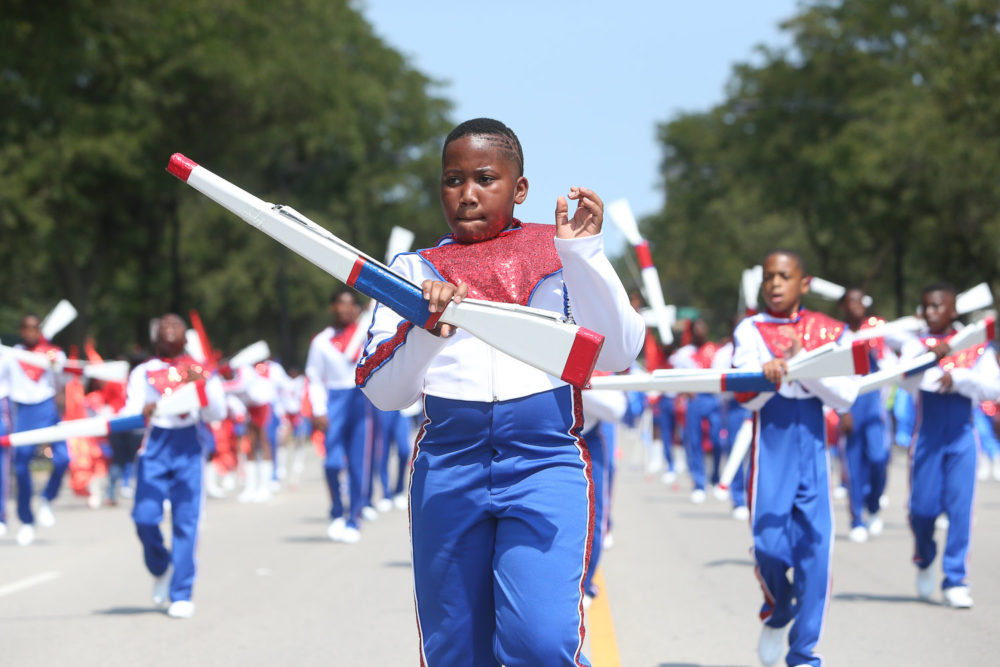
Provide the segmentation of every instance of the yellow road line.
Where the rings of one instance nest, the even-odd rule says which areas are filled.
[[[604,583],[602,570],[598,567],[594,576],[594,583],[599,591],[588,610],[591,651],[591,660],[594,667],[621,667],[621,661],[608,598],[607,588]]]

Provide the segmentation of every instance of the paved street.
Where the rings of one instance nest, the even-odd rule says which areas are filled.
[[[199,575],[195,586],[196,616],[187,622],[170,619],[150,605],[151,579],[144,569],[126,501],[117,507],[90,511],[83,500],[65,493],[55,505],[57,525],[39,531],[38,541],[29,548],[15,546],[16,519],[0,545],[0,652],[6,665],[288,665],[417,665],[406,512],[395,510],[364,526],[362,543],[351,546],[330,543],[325,536],[326,495],[318,460],[313,460],[300,488],[284,490],[266,505],[242,505],[233,500],[209,500],[199,547]],[[590,613],[591,654],[603,657],[596,667],[756,666],[759,594],[748,553],[750,544],[748,526],[729,517],[729,504],[710,497],[703,506],[690,504],[686,479],[671,488],[645,475],[638,447],[626,441],[616,486],[614,546],[603,558],[604,614]],[[891,472],[885,534],[862,546],[848,541],[844,501],[838,501],[833,598],[820,648],[829,665],[995,665],[1000,586],[992,567],[1000,558],[1000,482],[981,482],[977,499],[977,524],[971,564],[975,610],[959,611],[916,601],[903,503],[906,485],[905,454],[897,449]]]

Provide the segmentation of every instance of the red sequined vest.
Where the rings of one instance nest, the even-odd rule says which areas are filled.
[[[432,266],[444,280],[453,284],[465,283],[469,285],[468,297],[492,301],[527,305],[534,288],[546,277],[560,270],[562,266],[554,244],[555,226],[542,224],[525,224],[515,221],[516,226],[489,240],[470,244],[450,242],[417,253]]]

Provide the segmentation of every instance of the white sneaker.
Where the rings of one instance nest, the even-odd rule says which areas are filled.
[[[35,530],[33,525],[29,524],[23,524],[20,528],[17,534],[16,539],[17,544],[21,546],[27,546],[33,543],[35,536]]]
[[[884,531],[884,521],[877,513],[869,516],[868,531],[871,536],[878,536]]]
[[[328,527],[327,532],[329,539],[336,542],[343,541],[344,536],[344,532],[346,528],[346,522],[344,518],[340,517],[332,520]]]
[[[676,481],[678,477],[676,471],[668,470],[661,475],[661,482],[666,485],[672,484]]]
[[[154,577],[154,583],[152,597],[153,604],[158,607],[165,606],[169,599],[169,588],[172,576],[172,566],[169,566],[161,575]]]
[[[609,550],[613,548],[615,543],[614,538],[612,533],[607,533],[604,537],[602,542],[602,546],[604,550]]]
[[[119,494],[124,499],[129,499],[133,498],[134,494],[134,490],[131,486],[123,484],[120,489]]]
[[[2,522],[0,522],[0,537],[6,536],[8,529],[6,523]]]
[[[90,509],[97,509],[101,508],[103,495],[101,482],[103,478],[93,477],[88,485],[88,498],[87,502]]]
[[[206,495],[211,498],[218,499],[225,499],[226,493],[220,485],[220,478],[217,470],[213,464],[207,463],[204,469],[204,483]]]
[[[846,498],[848,494],[848,490],[842,485],[834,488],[833,493],[833,498],[838,500]]]
[[[375,509],[379,512],[384,513],[392,510],[394,506],[393,501],[388,498],[383,497],[376,502]]]
[[[50,502],[43,497],[39,499],[38,508],[36,512],[36,518],[39,524],[43,527],[51,527],[55,525],[55,518],[51,508]]]
[[[850,540],[855,543],[864,543],[868,541],[869,534],[868,529],[863,526],[856,526],[851,529],[848,536]]]
[[[397,495],[393,499],[393,503],[397,510],[406,510],[408,506],[408,498],[406,493],[402,493]]]
[[[692,503],[697,504],[701,504],[705,502],[707,495],[705,491],[701,489],[695,489],[691,494],[690,499]]]
[[[990,475],[991,469],[989,460],[986,456],[981,456],[977,466],[977,480],[987,480]]]
[[[172,618],[179,619],[187,619],[193,617],[195,609],[195,606],[193,602],[186,600],[179,600],[171,603],[167,611],[167,615]]]
[[[270,483],[266,483],[257,485],[256,491],[252,499],[252,502],[257,503],[265,503],[270,501],[273,496],[272,489]]]
[[[346,526],[343,533],[342,540],[340,540],[346,544],[357,544],[361,539],[361,532],[356,528]]]
[[[967,609],[973,607],[973,601],[968,586],[957,586],[944,589],[943,593],[945,602],[949,607]]]
[[[936,518],[935,523],[935,530],[947,530],[950,524],[950,520],[946,514],[941,514]]]
[[[936,577],[932,567],[928,567],[923,569],[918,569],[916,579],[916,588],[918,597],[923,600],[930,601],[936,587]]]
[[[879,506],[882,510],[890,506],[890,497],[886,494],[882,494],[879,499]]]
[[[724,501],[729,499],[729,491],[719,486],[715,486],[713,489],[713,495],[717,500]]]
[[[364,520],[369,521],[374,521],[378,519],[378,514],[374,507],[366,506],[362,508],[361,515]]]
[[[774,628],[765,624],[762,627],[758,645],[758,658],[765,667],[771,667],[778,663],[785,650],[785,628]]]
[[[748,520],[750,515],[749,510],[747,506],[737,506],[732,511],[732,517],[737,520],[742,521]]]
[[[253,502],[257,496],[258,482],[258,467],[255,461],[247,461],[244,466],[244,486],[243,490],[237,497],[238,502],[243,503]]]

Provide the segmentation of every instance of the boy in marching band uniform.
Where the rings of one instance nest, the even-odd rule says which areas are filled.
[[[762,370],[769,380],[779,385],[776,392],[736,394],[743,406],[755,412],[748,492],[757,576],[765,598],[759,614],[763,623],[757,655],[766,667],[776,664],[784,651],[784,627],[791,623],[786,661],[788,665],[821,665],[821,658],[813,651],[819,639],[830,593],[833,529],[823,403],[844,412],[858,395],[855,381],[849,378],[830,378],[782,382],[789,360],[801,350],[810,350],[841,338],[845,324],[801,307],[801,296],[808,291],[808,277],[799,254],[776,249],[764,260],[762,294],[768,309],[742,321],[734,331],[734,367],[741,370]],[[793,581],[788,580],[789,569],[794,571]]]
[[[153,602],[158,606],[171,602],[167,613],[173,618],[190,618],[195,611],[191,597],[195,574],[195,550],[201,511],[204,449],[198,434],[198,423],[220,420],[225,416],[225,396],[222,384],[216,375],[205,380],[203,367],[184,353],[186,324],[179,315],[166,314],[157,322],[154,343],[156,356],[134,368],[129,376],[126,403],[121,415],[144,414],[149,428],[139,458],[137,485],[132,515],[143,550],[146,567],[154,578]],[[207,405],[198,412],[174,416],[153,416],[158,400],[187,382],[202,382]],[[170,500],[172,525],[171,549],[167,550],[159,525],[163,519],[164,500]]]
[[[880,502],[886,486],[889,456],[888,417],[883,391],[874,391],[859,396],[849,410],[840,416],[840,429],[844,436],[844,463],[847,474],[848,504],[851,520],[849,540],[860,543],[866,542],[869,536],[881,534],[884,524],[880,514]],[[885,320],[869,315],[864,302],[864,292],[857,288],[848,288],[838,303],[848,326],[847,336],[848,341],[857,332],[884,324]],[[882,338],[868,339],[868,352],[871,371],[884,370],[894,364],[894,355]],[[869,515],[865,522],[864,511]]]
[[[63,400],[62,389],[57,370],[65,365],[66,357],[62,350],[42,338],[39,317],[30,313],[22,319],[19,333],[22,341],[16,348],[44,354],[51,359],[53,365],[43,368],[16,359],[9,355],[0,360],[0,384],[8,383],[13,420],[12,431],[17,432],[52,426],[60,421],[60,404]],[[30,464],[35,454],[35,447],[19,447],[12,453],[17,484],[17,513],[22,525],[17,535],[17,544],[26,545],[33,543],[35,536],[35,515],[31,506],[33,487]],[[54,525],[55,521],[50,504],[59,493],[63,477],[69,465],[69,456],[66,441],[51,442],[52,468],[48,481],[39,498],[37,517],[43,527]]]
[[[352,544],[360,541],[362,513],[367,503],[371,469],[370,465],[373,448],[374,412],[370,402],[355,384],[355,364],[361,349],[351,350],[361,311],[361,303],[356,293],[345,285],[333,291],[330,301],[331,325],[316,335],[311,341],[306,366],[314,428],[325,433],[326,456],[324,466],[331,499],[330,520],[327,533],[330,540]],[[349,504],[346,515],[342,499],[341,474],[347,468]]]
[[[583,584],[594,523],[594,493],[589,452],[581,436],[583,421],[580,390],[501,353],[463,331],[442,323],[434,334],[415,327],[380,305],[375,312],[370,337],[357,372],[357,382],[380,409],[401,409],[423,396],[424,418],[415,445],[410,488],[411,535],[421,662],[432,665],[583,665]],[[451,233],[431,249],[396,256],[392,269],[420,285],[433,313],[466,296],[533,306],[561,313],[607,336],[597,365],[611,371],[623,370],[637,357],[645,328],[603,252],[603,203],[591,190],[573,187],[569,196],[579,204],[571,218],[565,198],[558,198],[555,226],[522,224],[513,217],[514,205],[524,202],[528,189],[520,143],[509,128],[493,119],[476,119],[459,125],[446,137],[442,158],[441,203]]]
[[[941,282],[925,288],[922,297],[923,314],[927,327],[920,337],[906,342],[901,351],[901,361],[912,359],[931,349],[940,359],[939,366],[902,381],[901,386],[914,395],[918,406],[916,434],[911,446],[911,484],[909,504],[909,520],[915,543],[913,559],[918,568],[916,587],[920,598],[930,599],[936,587],[937,577],[932,567],[937,551],[934,535],[936,518],[944,511],[949,521],[942,560],[943,578],[941,585],[945,602],[951,607],[970,608],[973,603],[967,579],[966,562],[971,541],[972,517],[978,450],[972,413],[975,402],[1000,398],[1000,367],[988,343],[952,354],[947,342],[955,332],[954,323],[957,317],[954,288]]]

